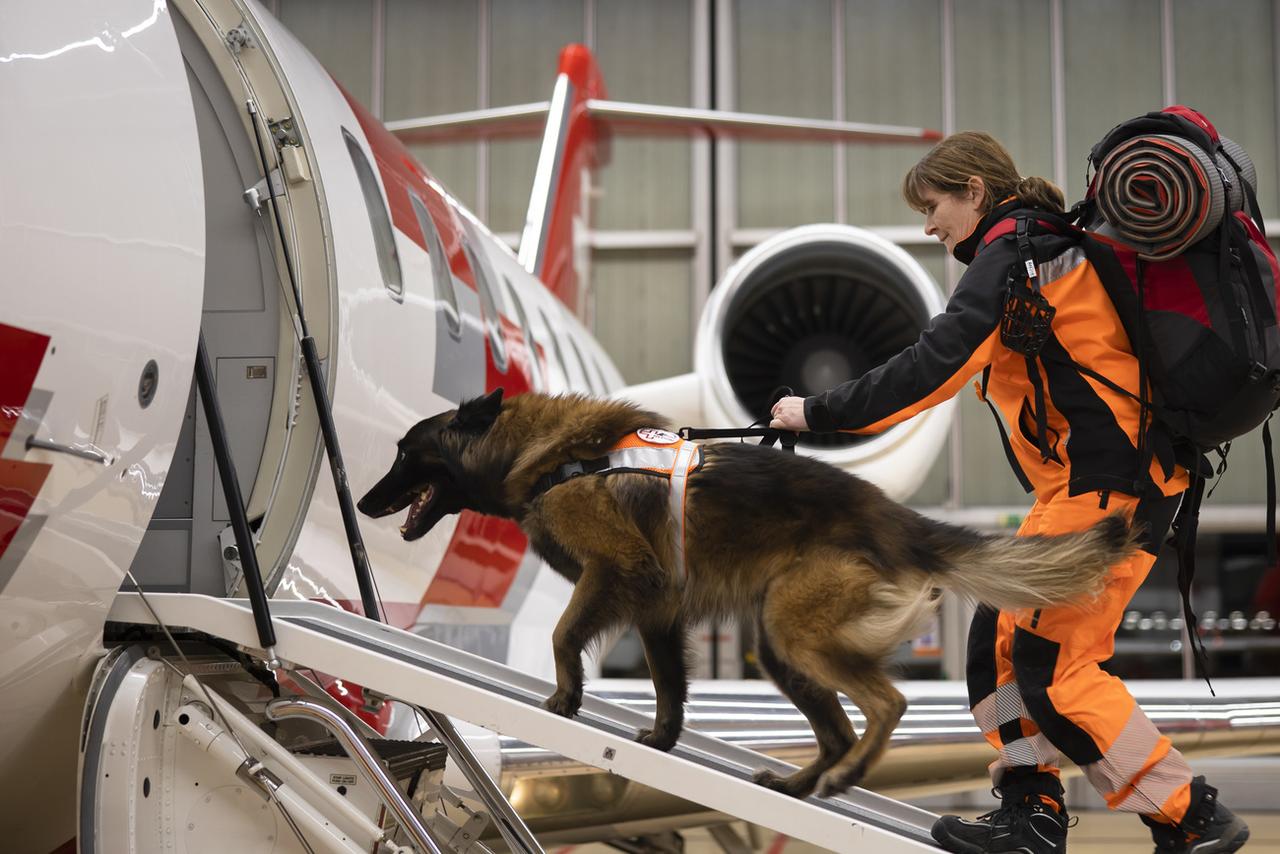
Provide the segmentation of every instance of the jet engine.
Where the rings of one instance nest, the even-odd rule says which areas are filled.
[[[915,342],[932,317],[944,310],[943,292],[922,266],[902,249],[874,233],[847,225],[821,224],[791,229],[762,242],[737,261],[714,289],[702,315],[695,342],[694,374],[630,387],[619,395],[643,403],[681,423],[712,427],[745,426],[768,415],[772,391],[786,385],[799,395],[812,395],[860,376]],[[904,499],[918,488],[945,441],[955,404],[949,402],[875,435],[806,433],[799,439],[802,451],[858,474],[880,485],[895,498]]]

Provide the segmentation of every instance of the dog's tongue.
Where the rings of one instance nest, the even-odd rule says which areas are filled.
[[[400,529],[402,535],[411,531],[414,527],[419,517],[429,503],[433,493],[433,487],[429,487],[423,491],[410,507],[409,512],[404,525]]]

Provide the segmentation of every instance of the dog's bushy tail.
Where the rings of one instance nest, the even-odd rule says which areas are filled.
[[[1085,531],[1057,535],[958,537],[942,544],[946,567],[934,576],[937,583],[1004,611],[1080,602],[1084,604],[1102,591],[1110,568],[1134,552],[1138,544],[1138,534],[1121,515],[1110,515]]]

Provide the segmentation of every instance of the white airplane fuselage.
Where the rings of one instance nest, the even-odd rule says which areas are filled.
[[[381,476],[408,426],[486,391],[615,394],[625,382],[606,352],[585,328],[585,280],[566,265],[584,245],[572,229],[587,219],[577,200],[547,220],[556,259],[539,278],[438,183],[385,128],[344,92],[295,38],[253,0],[71,0],[51,8],[6,1],[0,37],[0,416],[0,816],[0,838],[22,840],[21,850],[51,851],[75,835],[77,737],[108,611],[131,568],[145,586],[245,595],[244,580],[223,586],[225,517],[201,412],[190,392],[201,329],[208,340],[221,396],[239,425],[233,449],[263,571],[274,597],[324,601],[358,611],[360,595],[300,351],[294,288],[321,360],[350,486],[358,495]],[[482,653],[533,675],[552,672],[550,632],[570,592],[511,522],[466,513],[446,519],[417,543],[404,542],[391,519],[361,525],[388,622]],[[918,483],[946,433],[946,409],[871,442],[885,478]],[[707,376],[709,420],[741,419],[723,376]],[[931,279],[907,269],[924,318],[942,309]],[[793,237],[791,245],[855,244],[843,226]],[[711,353],[724,324],[708,317],[700,352]],[[870,236],[857,249],[909,266]],[[748,289],[730,272],[720,303]],[[889,451],[913,458],[910,471],[887,463]],[[737,268],[745,277],[764,255],[756,252]],[[45,784],[29,785],[36,767]]]
[[[206,192],[226,193],[217,211],[233,210],[273,251],[282,281],[287,275],[266,208],[255,214],[239,197],[252,183],[207,187],[193,89],[176,30],[186,25],[215,47],[241,19],[234,3],[84,2],[47,9],[10,3],[0,41],[0,99],[3,111],[0,252],[6,264],[0,327],[4,398],[0,426],[0,616],[0,799],[20,835],[62,826],[74,811],[76,732],[108,609],[147,533],[183,429],[202,311],[218,311],[209,272],[220,254],[238,249],[218,244],[226,225],[206,220]],[[412,423],[489,389],[606,392],[621,385],[621,376],[569,307],[556,298],[384,131],[372,141],[363,128],[379,125],[356,106],[284,28],[252,2],[253,37],[238,55],[223,46],[215,65],[244,88],[226,96],[244,121],[242,147],[252,151],[244,103],[253,98],[267,119],[292,117],[307,178],[289,185],[291,244],[308,322],[326,361],[334,414],[353,490],[372,484],[393,457],[395,442]],[[545,641],[568,585],[542,568],[516,527],[505,522],[467,515],[448,518],[419,543],[405,543],[392,522],[362,526],[389,620],[409,627],[420,619],[457,624],[461,633],[501,630],[491,651],[533,672],[546,672],[551,649]],[[286,315],[271,354],[283,353],[270,430],[294,418],[289,436],[267,437],[264,468],[242,473],[251,509],[272,502],[261,529],[262,540],[293,541],[277,575],[275,595],[358,604],[359,596],[331,480],[303,405],[288,411],[300,383],[291,324]],[[376,190],[393,201],[391,217],[400,293],[389,290],[350,146],[352,141],[380,177]],[[444,245],[457,307],[451,336],[421,227],[410,217],[425,206]],[[103,461],[27,445],[28,436],[103,457]],[[395,191],[416,194],[413,208],[394,209]],[[33,793],[28,775],[38,767],[50,786]],[[484,309],[477,291],[477,268],[492,290]],[[49,850],[72,835],[57,829],[46,837]],[[139,387],[154,384],[143,405]],[[386,188],[392,171],[403,186]]]

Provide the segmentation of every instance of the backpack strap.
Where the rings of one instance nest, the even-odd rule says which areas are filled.
[[[1195,548],[1199,511],[1204,495],[1205,482],[1197,466],[1189,470],[1190,483],[1172,523],[1173,541],[1179,561],[1178,584],[1188,636],[1196,660],[1213,696],[1215,696],[1209,676],[1209,665],[1203,643],[1198,631],[1198,620],[1191,606],[1191,586],[1195,572]]]
[[[1027,493],[1034,492],[1034,487],[1022,468],[1013,451],[1004,423],[995,407],[988,398],[987,391],[991,368],[988,364],[983,371],[979,395],[982,400],[989,408],[995,421],[1008,462],[1020,484]]]
[[[1241,168],[1230,155],[1223,145],[1218,145],[1215,153],[1220,154],[1233,168],[1247,202],[1247,212],[1253,220],[1261,233],[1265,235],[1266,229],[1254,188],[1244,177]]]
[[[980,245],[984,247],[997,240],[1009,236],[1015,239],[1018,259],[1011,267],[1007,276],[1004,309],[1000,323],[1001,341],[1009,349],[1024,355],[1028,378],[1034,393],[1037,444],[1043,461],[1052,458],[1053,452],[1048,441],[1047,404],[1044,381],[1037,363],[1044,343],[1049,334],[1054,310],[1043,297],[1031,236],[1031,221],[1055,231],[1069,230],[1070,226],[1057,216],[1037,211],[1021,211],[996,223],[984,234]],[[979,395],[992,411],[1009,463],[1020,483],[1027,492],[1033,492],[1033,487],[1014,455],[1004,423],[986,394],[990,371],[989,365],[984,372]]]
[[[983,236],[978,246],[985,247],[996,240],[1009,234],[1013,233],[1016,227],[1016,219],[1013,217],[1008,217],[999,221],[988,230]]]
[[[1148,434],[1148,426],[1154,419],[1154,408],[1151,404],[1148,389],[1149,376],[1145,351],[1146,334],[1145,313],[1145,263],[1139,255],[1135,260],[1135,269],[1138,298],[1138,315],[1136,353],[1139,387],[1138,398],[1139,407],[1138,442],[1137,447],[1139,463],[1138,470],[1135,474],[1135,484],[1145,484],[1150,478],[1150,466],[1155,453],[1155,447]]]
[[[1041,291],[1041,284],[1035,260],[1035,255],[1030,236],[1030,217],[1024,213],[1016,216],[1015,235],[1018,258],[1017,267],[1010,273],[1006,303],[1015,298],[1013,292],[1020,282],[1025,282],[1031,292],[1031,299],[1045,304]],[[1048,441],[1047,408],[1044,380],[1037,364],[1043,344],[1042,340],[1031,343],[1030,349],[1023,351],[1028,378],[1033,388],[1037,441],[1042,461],[1048,461],[1053,454]],[[1053,313],[1051,308],[1044,319],[1046,327],[1043,334],[1048,335],[1047,325],[1052,319]]]
[[[1266,526],[1267,548],[1266,554],[1268,566],[1275,566],[1277,558],[1276,533],[1276,523],[1275,516],[1277,500],[1272,440],[1269,425],[1272,415],[1268,415],[1267,419],[1263,422],[1262,433],[1267,480],[1266,490],[1267,494]]]
[[[1228,222],[1224,222],[1222,227],[1232,226],[1234,234],[1231,244],[1233,260],[1239,263],[1246,277],[1245,287],[1256,321],[1254,329],[1259,354],[1266,354],[1265,329],[1269,318],[1274,317],[1275,312],[1268,298],[1267,287],[1263,282],[1257,256],[1253,249],[1254,237],[1249,232],[1252,224],[1248,218],[1233,215]],[[1265,241],[1265,232],[1258,232],[1258,239]]]
[[[1028,377],[1032,385],[1034,393],[1034,403],[1036,420],[1037,442],[1042,462],[1047,461],[1054,455],[1048,441],[1047,414],[1046,398],[1043,379],[1037,363],[1038,357],[1029,355],[1025,357]]]
[[[1218,292],[1222,299],[1228,320],[1234,346],[1236,353],[1247,353],[1248,349],[1245,334],[1245,325],[1246,317],[1243,306],[1237,301],[1233,287],[1219,287]],[[1232,241],[1231,236],[1233,219],[1226,219],[1218,225],[1219,232],[1218,283],[1226,283],[1230,282],[1228,274],[1231,258]]]

